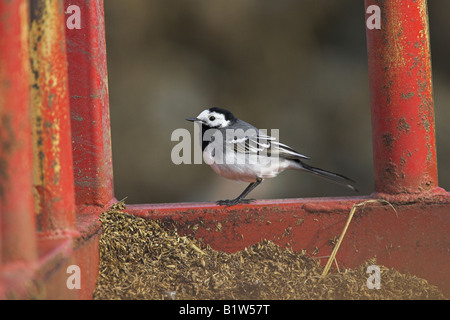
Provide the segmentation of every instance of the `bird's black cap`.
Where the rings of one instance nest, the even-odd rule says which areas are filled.
[[[236,120],[235,116],[229,111],[225,109],[217,107],[213,107],[208,110],[211,112],[215,112],[219,113],[224,114],[226,120],[233,122]]]

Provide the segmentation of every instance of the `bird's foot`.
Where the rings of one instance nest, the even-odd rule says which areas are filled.
[[[217,205],[222,206],[226,206],[228,207],[240,204],[248,204],[257,200],[253,199],[243,199],[235,198],[237,199],[218,200],[216,203]]]

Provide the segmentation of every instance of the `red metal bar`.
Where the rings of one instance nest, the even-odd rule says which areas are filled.
[[[35,221],[32,187],[32,152],[30,130],[30,120],[29,85],[28,24],[29,11],[27,1],[22,0],[18,1],[0,1],[0,265],[23,263],[31,263],[37,258],[36,252]]]
[[[65,19],[63,1],[21,0],[17,1],[0,1],[0,215],[0,299],[11,295],[18,298],[38,294],[40,298],[90,298],[95,288],[99,262],[98,245],[100,226],[97,215],[113,198],[106,68],[106,50],[104,39],[103,2],[77,2],[82,10],[83,32],[69,36],[70,58],[66,57]],[[82,286],[80,290],[71,290],[65,285],[68,277],[66,270],[69,265],[77,265],[81,271]],[[77,190],[80,194],[77,199],[81,214],[75,215],[75,205],[73,167],[77,170]],[[69,84],[74,87],[72,96],[73,107],[69,109]],[[38,282],[42,292],[37,292],[29,286]],[[71,136],[71,120],[75,121],[76,132]],[[73,154],[77,165],[73,166],[72,146],[75,150]]]
[[[98,246],[100,227],[98,215],[104,208],[114,200],[111,144],[106,50],[104,18],[104,8],[102,0],[77,0],[73,1],[65,0],[65,8],[72,6],[79,9],[79,16],[81,20],[80,29],[75,29],[66,28],[66,41],[70,94],[70,102],[72,137],[73,159],[77,212],[77,228],[81,233],[81,240],[73,256],[80,268],[83,284],[78,297],[84,299],[90,299],[95,288],[99,262]],[[77,12],[66,12],[66,19]]]
[[[27,0],[18,1],[0,1],[0,299],[7,294],[9,288],[14,287],[16,292],[25,293],[28,289],[28,280],[33,272],[33,267],[37,258],[37,247],[35,231],[35,220],[33,196],[32,171],[32,154],[29,93],[30,80],[29,73],[28,37],[29,15],[29,9]]]
[[[416,194],[433,191],[438,185],[435,140],[435,127],[433,103],[430,50],[427,8],[426,0],[365,0],[366,8],[371,5],[378,5],[381,10],[381,29],[367,29],[367,40],[373,135],[375,186],[376,192],[391,194]]]
[[[68,81],[65,42],[65,30],[64,10],[61,1],[52,1],[36,0],[30,2],[31,23],[30,28],[30,48],[32,79],[32,106],[34,150],[34,181],[37,201],[37,225],[38,231],[51,233],[70,230],[75,228],[74,186],[70,126],[70,117],[68,93]]]
[[[81,29],[72,29],[66,28],[70,92],[71,118],[74,165],[76,200],[78,207],[88,205],[96,205],[102,207],[107,204],[114,198],[113,185],[108,88],[107,81],[107,68],[103,0],[65,0],[65,6],[75,5],[80,8],[81,24]]]

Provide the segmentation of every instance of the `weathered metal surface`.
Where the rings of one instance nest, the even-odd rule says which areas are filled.
[[[77,206],[90,205],[96,205],[103,206],[113,199],[113,185],[108,91],[107,76],[107,68],[103,1],[95,0],[77,0],[73,1],[65,1],[65,6],[74,5],[80,7],[81,29],[66,29],[68,66],[69,70],[70,100],[75,183],[76,197]]]
[[[34,274],[31,278],[36,288],[32,292],[28,292],[32,294],[31,298],[50,299],[91,299],[94,291],[98,274],[99,257],[98,253],[99,233],[100,229],[97,227],[95,233],[89,233],[82,231],[81,236],[77,238],[62,239],[41,238],[39,242],[39,266]],[[80,289],[67,287],[68,278],[74,273],[69,271],[71,266],[75,266],[79,268],[79,279]],[[79,230],[89,230],[92,225],[99,225],[97,221],[89,220],[91,221],[84,221],[83,225],[79,225]]]
[[[71,80],[77,78],[79,87],[101,87],[106,92],[106,67],[104,37],[104,28],[98,28],[99,22],[103,23],[103,2],[81,2],[85,30],[98,33],[93,38],[82,33],[79,37],[80,53],[86,48],[93,46],[92,54],[77,60],[71,57],[73,63],[67,66],[64,5],[62,1],[36,0],[28,5],[28,1],[0,1],[0,118],[2,122],[0,128],[0,200],[1,224],[0,241],[0,298],[88,299],[92,296],[98,272],[98,244],[100,228],[98,214],[112,198],[112,189],[108,189],[108,197],[78,197],[79,214],[75,214],[75,206],[72,147],[76,150],[74,156],[80,158],[86,153],[96,160],[84,165],[94,172],[97,187],[105,189],[112,185],[112,173],[108,172],[109,181],[100,173],[106,165],[98,159],[111,159],[109,133],[109,112],[91,114],[90,108],[98,109],[100,103],[94,102],[97,98],[92,97],[81,106],[72,108],[75,113],[79,110],[85,111],[86,119],[83,128],[78,127],[73,140],[71,135],[69,99],[69,84],[68,69],[71,73]],[[68,277],[67,268],[72,265],[78,266],[81,273],[81,289],[70,289],[66,283]],[[78,145],[92,143],[92,140],[84,141],[84,133],[96,137],[101,136],[105,143],[102,148],[85,149]],[[107,94],[102,95],[101,112],[108,110]],[[98,79],[99,83],[92,83],[92,79]],[[103,46],[100,40],[103,31]],[[98,65],[103,62],[103,69]]]
[[[66,41],[70,96],[70,115],[72,134],[73,162],[76,204],[78,213],[77,228],[81,233],[76,243],[76,248],[73,255],[82,272],[83,285],[79,293],[79,299],[90,299],[95,288],[99,262],[98,246],[100,226],[98,215],[104,208],[114,200],[109,105],[104,17],[103,0],[79,0],[71,1],[65,0],[65,7],[76,6],[80,9],[81,24],[79,29],[72,29],[66,28]],[[68,12],[66,18],[72,13]]]
[[[32,126],[34,146],[34,168],[33,172],[35,189],[37,224],[37,231],[53,233],[57,232],[61,233],[74,228],[75,222],[74,190],[70,122],[70,115],[68,93],[68,83],[65,40],[65,30],[64,9],[61,1],[36,0],[30,2],[30,50],[32,81],[31,99],[32,103]]]
[[[427,8],[426,0],[365,0],[366,8],[371,5],[378,5],[381,10],[381,29],[367,29],[367,40],[373,135],[375,188],[377,192],[389,194],[422,194],[435,191],[438,185],[435,139],[435,127],[432,88],[432,78]]]
[[[35,220],[32,187],[32,159],[30,130],[29,79],[28,32],[28,4],[26,0],[16,1],[0,1],[0,298],[5,292],[4,288],[13,282],[20,291],[26,290],[26,276],[31,273],[30,267],[37,257],[36,252]]]

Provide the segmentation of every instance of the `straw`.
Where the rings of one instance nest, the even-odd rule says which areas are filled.
[[[398,215],[396,209],[388,201],[381,199],[375,199],[371,200],[367,200],[363,202],[356,204],[353,205],[348,218],[345,226],[341,234],[339,239],[336,244],[323,271],[322,276],[322,277],[327,275],[335,258],[341,244],[352,219],[352,218],[358,207],[365,206],[366,204],[373,203],[383,203],[387,204],[392,207],[398,217]]]

